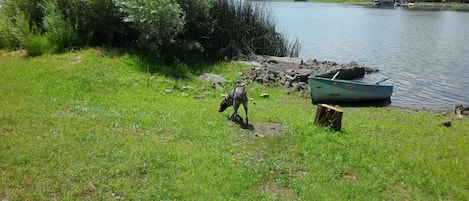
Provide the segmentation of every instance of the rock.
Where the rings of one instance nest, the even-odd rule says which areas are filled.
[[[123,200],[126,198],[113,192],[111,195],[117,200]]]
[[[172,93],[172,90],[170,89],[165,89],[165,91],[164,89],[165,93]]]
[[[292,88],[297,91],[301,91],[307,89],[307,83],[303,82],[297,82],[292,84]]]
[[[268,98],[269,96],[269,94],[265,93],[261,94],[260,96],[264,98]]]
[[[283,76],[285,78],[287,79],[285,80],[293,81],[295,78],[289,75],[284,73]]]
[[[303,59],[299,58],[280,57],[251,55],[246,59],[252,59],[248,62],[254,61],[262,65],[253,65],[252,70],[241,75],[245,83],[256,82],[263,84],[270,83],[278,83],[297,91],[308,90],[308,80],[310,75],[328,78],[332,78],[336,72],[341,71],[337,78],[338,79],[353,80],[363,78],[368,73],[378,72],[378,70],[374,68],[361,65],[354,61],[346,64],[340,64],[333,61],[317,61],[316,59],[303,62]]]
[[[218,84],[227,82],[227,80],[223,77],[219,75],[207,73],[205,73],[201,75],[200,74],[199,78],[204,81],[207,82],[209,82],[218,83]]]
[[[298,94],[299,97],[304,97],[304,91],[299,91]]]
[[[265,135],[257,133],[253,136],[257,137],[262,138],[266,137],[265,136]]]
[[[442,122],[441,125],[446,127],[450,127],[451,125],[451,121],[446,121],[448,122]]]
[[[297,79],[302,82],[308,82],[308,80],[309,76],[314,72],[310,69],[300,69],[296,70],[296,79]]]
[[[223,91],[223,87],[218,83],[213,83],[212,87],[213,85],[213,89],[214,88],[220,91]]]
[[[379,72],[379,70],[375,68],[369,67],[364,67],[365,69],[366,74],[371,74],[372,73]]]
[[[455,108],[455,113],[459,119],[463,118],[463,116],[468,116],[469,114],[469,107],[465,107],[464,105],[457,105]]]
[[[303,59],[298,57],[281,57],[269,56],[271,57],[267,57],[266,60],[267,62],[272,63],[278,64],[279,63],[289,63],[293,64],[298,65],[298,66],[303,64]]]

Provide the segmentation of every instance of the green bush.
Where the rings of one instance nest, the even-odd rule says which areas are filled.
[[[161,47],[168,46],[172,44],[176,35],[181,32],[184,25],[183,12],[178,4],[172,0],[146,0],[142,1],[138,0],[114,0],[120,8],[120,11],[126,14],[124,21],[132,24],[139,32],[138,41],[138,47],[149,50],[159,55],[161,52]]]
[[[55,48],[52,48],[48,38],[47,36],[38,34],[31,34],[28,38],[29,41],[28,42],[25,47],[25,48],[30,56],[35,56],[44,54],[48,53],[52,53],[52,50]]]
[[[167,47],[163,47],[166,54],[164,58],[188,60],[209,60],[232,59],[237,58],[243,55],[256,54],[282,56],[298,56],[299,45],[297,41],[290,42],[277,32],[275,27],[275,23],[272,16],[261,4],[253,4],[249,2],[245,2],[233,0],[206,0],[202,1],[182,0],[177,0],[178,3],[184,12],[184,18],[185,22],[184,31],[179,33],[174,43]]]
[[[126,15],[120,11],[118,5],[112,0],[91,0],[86,9],[82,9],[82,16],[87,16],[84,22],[80,23],[79,28],[80,35],[85,38],[89,38],[90,45],[102,45],[114,47],[130,47],[134,44],[138,37],[138,31],[130,25],[132,24],[123,21]]]
[[[0,48],[12,49],[17,48],[22,48],[27,42],[30,31],[30,21],[27,13],[23,12],[17,5],[12,2],[0,2],[3,5],[0,9]]]
[[[88,46],[104,46],[138,50],[167,61],[176,62],[215,60],[238,58],[243,55],[253,54],[283,56],[298,56],[298,42],[290,42],[277,32],[273,18],[259,3],[254,4],[248,1],[228,0],[72,0],[0,0],[1,6],[0,11],[0,48],[26,48],[35,54],[43,52],[62,52],[66,50]],[[42,48],[51,48],[46,51]]]
[[[184,21],[185,21],[183,29],[175,38],[174,43],[169,46],[163,47],[164,57],[170,60],[180,59],[184,60],[197,61],[203,60],[205,58],[209,57],[209,53],[207,51],[207,44],[210,44],[210,36],[212,33],[213,29],[211,25],[209,12],[213,1],[211,0],[201,0],[197,1],[189,0],[177,0],[177,1],[184,13]]]
[[[74,47],[79,45],[78,41],[78,37],[76,33],[76,26],[73,25],[69,17],[67,20],[62,14],[58,5],[55,1],[45,1],[43,7],[46,14],[43,19],[43,27],[45,32],[45,36],[47,37],[51,44],[52,50],[54,52],[60,52],[65,50],[68,48]]]

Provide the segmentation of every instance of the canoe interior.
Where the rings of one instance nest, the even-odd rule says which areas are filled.
[[[354,103],[373,101],[389,101],[393,91],[393,86],[389,85],[380,85],[372,83],[368,83],[359,81],[339,80],[334,80],[327,78],[313,77],[309,77],[309,84],[311,96],[313,103],[339,103],[356,102]]]

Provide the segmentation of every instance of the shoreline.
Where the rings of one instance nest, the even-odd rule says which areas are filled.
[[[365,76],[380,71],[377,68],[360,64],[354,61],[347,63],[339,63],[327,60],[321,61],[314,59],[310,59],[306,61],[300,57],[280,57],[268,56],[252,55],[236,61],[231,62],[240,63],[251,66],[252,69],[243,73],[241,83],[257,82],[263,84],[276,83],[276,82],[285,87],[285,93],[289,94],[294,92],[298,94],[299,97],[309,98],[308,85],[308,77],[312,74],[318,76],[331,78],[337,71],[341,71],[340,76],[346,76],[337,79],[344,79],[348,80],[361,79]],[[391,103],[382,107],[386,107],[399,109],[416,112],[424,111],[439,114],[450,115],[454,115],[455,108],[459,105],[455,105],[445,108],[428,108],[424,107],[418,108],[394,105]]]
[[[439,3],[433,2],[418,2],[414,4],[414,7],[400,6],[395,7],[397,8],[401,8],[413,10],[420,10],[439,11],[458,11],[469,12],[469,4],[460,3],[448,2],[447,3],[443,2]],[[363,6],[369,7],[386,8],[391,8],[395,6],[380,5],[376,6],[377,5],[373,5],[373,2],[344,2],[345,4],[349,4]],[[315,2],[313,1],[308,1],[311,2]]]
[[[315,59],[310,59],[306,61],[299,57],[283,57],[267,56],[253,55],[238,61],[233,61],[253,67],[250,71],[243,73],[242,83],[257,82],[262,84],[275,83],[279,83],[287,88],[289,94],[291,90],[298,92],[300,96],[304,96],[304,94],[308,94],[308,80],[311,75],[327,78],[332,78],[338,71],[342,72],[337,76],[337,79],[350,80],[362,79],[367,74],[369,74],[380,71],[376,68],[363,65],[353,61],[346,63],[338,63],[334,61],[319,61]]]
[[[411,8],[409,8],[405,6],[401,6],[401,8],[403,8],[415,10],[434,10],[436,11],[441,10],[445,10],[460,11],[469,12],[469,3],[446,2],[416,2],[415,7]],[[309,0],[302,1],[288,0],[271,0],[267,2],[298,2],[321,3],[339,3],[363,6],[372,7],[391,8],[394,6],[386,6],[382,5],[378,6],[373,5],[373,2],[365,1],[345,1],[323,0],[319,0],[315,1]]]

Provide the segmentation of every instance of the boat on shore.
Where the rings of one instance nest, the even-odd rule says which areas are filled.
[[[389,78],[376,83],[371,83],[358,81],[346,80],[335,79],[335,75],[333,79],[313,76],[309,76],[309,88],[311,95],[312,101],[314,104],[321,103],[355,103],[359,102],[376,101],[389,101],[390,103],[390,98],[393,92],[393,86],[389,85],[380,85],[380,83],[385,81]]]

